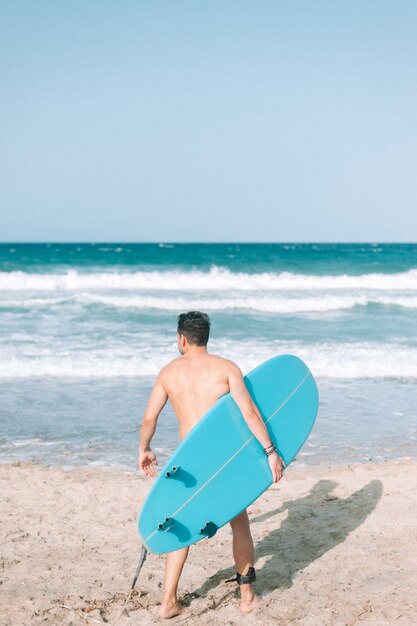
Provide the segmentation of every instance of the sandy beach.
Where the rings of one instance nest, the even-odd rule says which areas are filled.
[[[256,589],[261,598],[256,613],[245,617],[240,614],[236,584],[223,582],[234,574],[229,526],[222,528],[212,540],[204,540],[192,548],[181,580],[180,595],[184,604],[184,613],[170,621],[177,624],[295,624],[304,626],[370,624],[406,624],[410,626],[417,623],[417,526],[417,460],[409,458],[375,464],[304,466],[291,465],[279,485],[272,486],[249,510],[255,544],[257,577]],[[85,467],[68,471],[27,463],[19,462],[0,466],[2,500],[0,624],[18,626],[37,624],[156,624],[165,557],[149,554],[131,598],[125,603],[140,554],[141,541],[136,529],[137,513],[151,485],[151,479],[118,470]]]

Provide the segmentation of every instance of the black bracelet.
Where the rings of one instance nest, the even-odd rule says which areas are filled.
[[[264,448],[264,451],[267,456],[269,456],[276,452],[276,447],[275,445],[271,445],[266,448]]]

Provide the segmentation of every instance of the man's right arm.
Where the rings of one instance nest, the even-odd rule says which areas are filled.
[[[272,444],[267,428],[258,409],[252,399],[246,387],[241,370],[235,363],[229,361],[228,380],[231,395],[238,406],[249,428],[258,441],[260,442],[263,448],[269,448]],[[286,463],[275,453],[267,457],[271,469],[273,482],[277,482],[282,476],[282,470]]]
[[[157,378],[154,386],[147,406],[143,417],[140,434],[139,455],[139,465],[143,472],[150,476],[154,476],[155,472],[154,465],[157,465],[157,459],[150,447],[151,440],[155,432],[158,418],[161,411],[165,405],[168,399],[162,380],[162,369]]]

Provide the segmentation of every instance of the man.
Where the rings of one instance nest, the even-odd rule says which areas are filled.
[[[282,477],[283,463],[272,444],[265,424],[245,385],[241,370],[231,361],[208,353],[207,349],[210,327],[210,321],[206,314],[196,311],[191,311],[178,316],[177,343],[181,356],[175,359],[162,368],[157,378],[144,414],[141,428],[139,452],[139,465],[142,471],[149,476],[155,476],[156,456],[149,446],[156,429],[158,416],[169,398],[179,422],[180,439],[183,439],[198,421],[219,398],[230,391],[248,426],[267,453],[273,482],[277,482]],[[245,510],[230,522],[233,535],[233,552],[241,595],[241,612],[246,613],[253,611],[256,605],[256,597],[253,590],[252,583],[255,578],[253,541],[251,536],[247,511]],[[167,554],[163,595],[160,616],[164,618],[171,618],[178,614],[181,609],[177,596],[177,588],[180,576],[189,551],[189,546]]]

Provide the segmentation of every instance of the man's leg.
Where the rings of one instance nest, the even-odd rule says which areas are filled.
[[[245,510],[230,522],[233,534],[233,553],[237,572],[242,575],[246,575],[250,567],[254,567],[254,548],[252,539],[247,511]],[[256,597],[254,593],[252,583],[239,585],[241,594],[241,610],[246,613],[253,611],[256,605]]]
[[[174,617],[176,615],[180,612],[181,608],[177,598],[177,590],[179,579],[181,575],[183,567],[188,555],[189,547],[186,547],[175,551],[167,553],[166,564],[164,579],[164,587],[162,603],[160,611],[160,616],[166,618]]]

